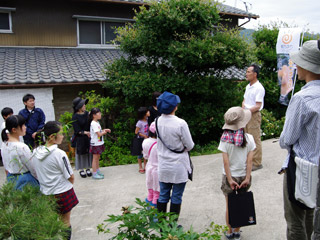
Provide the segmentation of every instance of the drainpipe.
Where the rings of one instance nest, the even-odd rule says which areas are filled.
[[[248,20],[237,27],[239,27],[239,28],[244,25],[248,23],[249,21],[250,23],[251,18],[251,14],[248,15]]]

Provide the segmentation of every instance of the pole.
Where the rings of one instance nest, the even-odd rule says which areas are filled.
[[[293,86],[291,98],[293,97],[295,87],[297,75],[297,69],[295,69],[294,78]],[[304,33],[304,32],[303,30],[302,34],[302,38],[300,40],[300,49],[303,43]],[[291,99],[290,100],[291,102]]]

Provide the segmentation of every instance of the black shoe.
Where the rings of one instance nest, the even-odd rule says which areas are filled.
[[[91,171],[89,170],[91,169],[86,169],[86,175],[89,177],[93,176],[92,175]]]
[[[82,178],[86,178],[87,176],[85,172],[83,171],[85,170],[81,170],[79,173]]]

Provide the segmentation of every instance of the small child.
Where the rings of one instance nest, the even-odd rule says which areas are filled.
[[[146,202],[155,207],[157,206],[157,201],[159,197],[160,192],[160,188],[158,176],[158,165],[157,144],[157,138],[155,124],[156,123],[152,122],[149,129],[149,138],[145,139],[143,142],[142,146],[143,150],[143,155],[144,159],[148,159],[148,162],[146,166],[146,183],[148,191],[148,197],[146,198]]]
[[[99,121],[101,118],[101,112],[99,108],[93,108],[90,112],[89,116],[90,128],[91,141],[90,142],[90,151],[93,155],[92,165],[93,173],[92,178],[95,179],[103,179],[104,177],[99,168],[99,161],[101,153],[104,152],[105,148],[104,144],[103,135],[107,135],[106,134],[111,132],[111,130],[109,129],[103,129],[102,131]]]
[[[4,121],[1,125],[0,130],[1,133],[4,128],[5,128],[5,120],[12,115],[13,115],[13,109],[8,107],[6,107],[2,109],[1,114],[4,120]],[[0,166],[4,166],[3,165],[1,154],[1,149],[0,151]],[[0,141],[1,145],[0,143],[0,148],[2,144],[2,141]]]
[[[30,184],[36,186],[40,186],[36,178],[36,173],[35,168],[32,161],[31,162],[32,153],[28,146],[19,140],[19,136],[24,136],[26,133],[25,119],[19,115],[12,115],[6,119],[5,128],[2,130],[1,135],[3,142],[1,148],[1,152],[3,163],[7,178],[8,182],[15,182],[15,189],[21,190],[26,184]]]
[[[61,123],[54,121],[50,121],[45,124],[43,129],[37,132],[35,142],[38,147],[34,151],[33,156],[33,160],[40,185],[40,191],[45,195],[53,195],[57,199],[58,207],[58,211],[61,216],[63,221],[69,228],[67,232],[67,240],[71,239],[71,226],[70,221],[71,211],[79,202],[73,189],[74,175],[66,152],[58,148],[58,145],[62,143],[63,137],[64,139]]]
[[[4,120],[4,121],[1,126],[1,130],[0,128],[1,132],[5,127],[5,120],[12,115],[13,115],[13,109],[8,107],[6,107],[2,109],[1,114]]]
[[[247,191],[251,185],[251,175],[253,151],[256,147],[253,136],[244,132],[245,127],[251,118],[251,114],[250,110],[239,107],[232,107],[224,114],[225,123],[222,129],[224,130],[218,149],[222,152],[223,161],[224,165],[221,189],[226,199],[226,223],[229,229],[225,234],[226,238],[229,239],[240,240],[240,228],[232,229],[229,223],[228,212],[228,194],[232,193],[234,190]]]
[[[149,130],[148,121],[147,121],[150,114],[149,110],[145,107],[140,107],[138,110],[138,121],[136,124],[135,134],[136,134],[138,138],[142,138],[147,139]],[[142,166],[142,160],[143,156],[142,151],[142,143],[141,141],[141,146],[139,146],[139,149],[141,149],[141,153],[139,156],[138,154],[139,173],[143,174],[144,173],[145,173],[146,160],[144,158],[144,169]]]

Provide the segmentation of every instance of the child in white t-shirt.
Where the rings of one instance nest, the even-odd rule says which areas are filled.
[[[89,121],[91,121],[90,126],[90,133],[91,137],[90,144],[90,150],[89,152],[93,154],[92,166],[93,172],[93,179],[103,179],[104,177],[99,168],[99,162],[100,156],[105,149],[104,143],[103,136],[104,135],[111,132],[111,130],[109,129],[102,129],[100,123],[98,122],[101,118],[101,112],[99,108],[92,108],[89,115]]]
[[[240,107],[232,107],[224,114],[225,123],[222,129],[224,130],[220,142],[218,149],[222,152],[224,166],[223,169],[223,176],[221,189],[225,196],[226,200],[226,223],[229,228],[225,235],[227,239],[231,239],[240,240],[240,228],[232,229],[229,223],[228,212],[228,194],[232,193],[235,190],[247,191],[251,185],[251,175],[253,151],[256,148],[254,140],[252,135],[244,133],[244,128],[251,118],[251,111],[247,109],[243,109]]]
[[[71,211],[79,202],[73,189],[74,175],[66,152],[58,148],[58,146],[62,141],[64,136],[63,135],[61,123],[54,121],[50,121],[45,124],[43,129],[38,131],[36,135],[35,142],[38,147],[34,150],[32,159],[35,167],[38,179],[40,183],[40,190],[45,195],[53,195],[57,199],[58,207],[58,211],[61,216],[64,223],[69,227],[67,239],[71,239],[71,226],[70,221]]]
[[[26,133],[25,119],[19,115],[10,115],[6,120],[5,128],[1,131],[1,135],[3,142],[1,148],[1,153],[5,172],[7,177],[7,181],[15,184],[14,188],[20,190],[27,184],[39,187],[39,184],[36,178],[35,168],[31,159],[32,153],[28,146],[24,143],[20,141],[20,137],[25,135]]]

